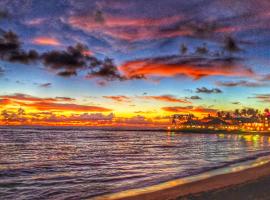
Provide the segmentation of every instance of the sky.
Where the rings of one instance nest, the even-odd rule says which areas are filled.
[[[201,117],[210,114],[214,115],[218,110],[231,111],[237,109],[253,107],[262,111],[267,108],[270,101],[270,4],[269,0],[149,0],[6,0],[0,1],[0,124],[29,125],[136,126],[153,127],[164,126],[169,123],[171,115],[177,113],[191,113]]]

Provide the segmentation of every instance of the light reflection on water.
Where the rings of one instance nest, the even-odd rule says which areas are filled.
[[[82,199],[108,193],[147,186],[177,178],[197,174],[201,172],[233,163],[250,159],[270,153],[270,140],[269,136],[251,135],[201,134],[180,134],[161,132],[109,131],[97,131],[80,128],[27,128],[1,128],[0,133],[0,197],[4,199]]]

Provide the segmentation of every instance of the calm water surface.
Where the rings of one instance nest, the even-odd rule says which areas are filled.
[[[91,130],[79,128],[0,128],[0,199],[54,199],[83,199],[108,193],[147,186],[177,178],[197,174],[201,172],[228,165],[233,163],[256,158],[270,153],[270,138],[266,136],[210,134],[172,134],[164,132],[114,131]]]

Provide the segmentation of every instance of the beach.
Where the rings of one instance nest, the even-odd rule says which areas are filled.
[[[225,169],[224,174],[216,175],[207,178],[205,174],[201,176],[201,180],[191,182],[183,183],[175,181],[175,187],[173,181],[159,185],[160,189],[156,186],[143,189],[120,193],[115,195],[93,198],[96,200],[143,200],[208,200],[226,200],[230,199],[237,200],[248,199],[252,200],[257,199],[270,199],[270,192],[269,188],[270,180],[270,163],[267,161],[253,163],[253,164],[245,169],[232,167],[232,173],[229,168]],[[216,172],[218,174],[223,170],[219,168]]]
[[[266,200],[270,199],[270,193],[269,189],[270,181],[270,177],[268,174],[267,176],[252,180],[242,184],[234,185],[219,189],[212,190],[207,192],[203,192],[195,194],[187,195],[183,197],[176,198],[176,200],[226,200],[230,199],[237,200]]]
[[[194,186],[199,190],[204,190],[200,192],[191,192],[191,194],[182,196],[175,199],[177,200],[226,200],[230,199],[239,200],[252,200],[259,199],[263,200],[270,199],[270,192],[269,188],[270,184],[270,164],[267,164],[260,167],[242,171],[242,172],[214,177],[196,184]],[[208,184],[210,188],[205,188]],[[189,186],[192,188],[192,185]]]

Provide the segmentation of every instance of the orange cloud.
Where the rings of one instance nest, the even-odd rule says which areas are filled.
[[[62,44],[57,40],[58,39],[47,37],[37,37],[33,39],[32,42],[37,45],[45,45],[54,46],[58,46]]]
[[[143,98],[152,100],[156,100],[161,101],[175,103],[192,103],[184,99],[173,97],[175,96],[169,95],[163,95],[161,96],[144,96]]]
[[[176,30],[172,32],[159,32],[160,27],[165,26],[178,22],[183,18],[180,16],[173,16],[161,18],[129,18],[122,16],[123,17],[118,16],[106,15],[104,17],[104,22],[101,23],[100,21],[96,20],[95,16],[89,15],[84,16],[71,16],[66,22],[73,27],[83,30],[87,32],[100,32],[104,34],[114,38],[119,39],[130,41],[134,41],[148,39],[165,38],[191,34],[191,30]],[[130,29],[135,30],[130,32]]]
[[[0,105],[19,105],[24,107],[33,108],[37,110],[46,111],[65,111],[84,112],[108,112],[112,110],[110,109],[96,106],[82,105],[73,103],[69,103],[76,100],[75,99],[67,97],[44,98],[34,97],[34,96],[23,94],[17,93],[13,95],[10,95],[0,96],[0,98],[4,98],[0,101]]]
[[[173,16],[161,18],[148,18],[150,19],[144,18],[129,18],[122,16],[123,17],[117,16],[119,17],[108,15],[107,16],[106,14],[104,23],[100,23],[99,21],[95,20],[95,17],[90,15],[85,15],[87,16],[71,16],[68,20],[69,23],[75,27],[81,28],[90,31],[96,30],[96,29],[104,27],[108,28],[125,27],[150,27],[154,26],[157,27],[166,25],[178,22],[182,17],[178,16]]]
[[[118,68],[125,76],[130,78],[142,75],[147,77],[151,76],[164,77],[174,77],[180,75],[184,75],[190,77],[194,79],[198,79],[205,76],[231,76],[246,77],[250,77],[254,76],[254,72],[250,69],[243,66],[243,65],[232,63],[234,62],[228,62],[224,59],[225,60],[212,59],[196,57],[189,57],[183,58],[179,56],[170,56],[150,59],[152,58],[147,59],[130,61],[125,63]]]
[[[103,96],[103,98],[110,99],[117,102],[130,102],[130,98],[126,96],[120,95],[118,96]]]
[[[0,99],[0,107],[2,107],[10,104],[12,102],[8,99]]]
[[[200,107],[201,106],[197,107],[190,106],[182,107],[178,106],[174,106],[172,107],[164,107],[161,109],[168,112],[179,113],[184,113],[193,112],[203,114],[214,114],[218,111],[215,109]]]
[[[48,98],[44,98],[36,97],[29,95],[20,93],[16,93],[12,95],[6,95],[0,96],[0,98],[11,100],[22,101],[39,102],[39,101],[48,102],[54,102],[65,101],[69,101],[76,100],[68,97],[62,97]]]
[[[84,112],[108,112],[113,110],[106,108],[97,106],[93,106],[74,104],[67,104],[57,103],[41,102],[37,102],[35,103],[25,104],[21,104],[21,105],[37,109],[37,110],[46,111],[65,111]]]

